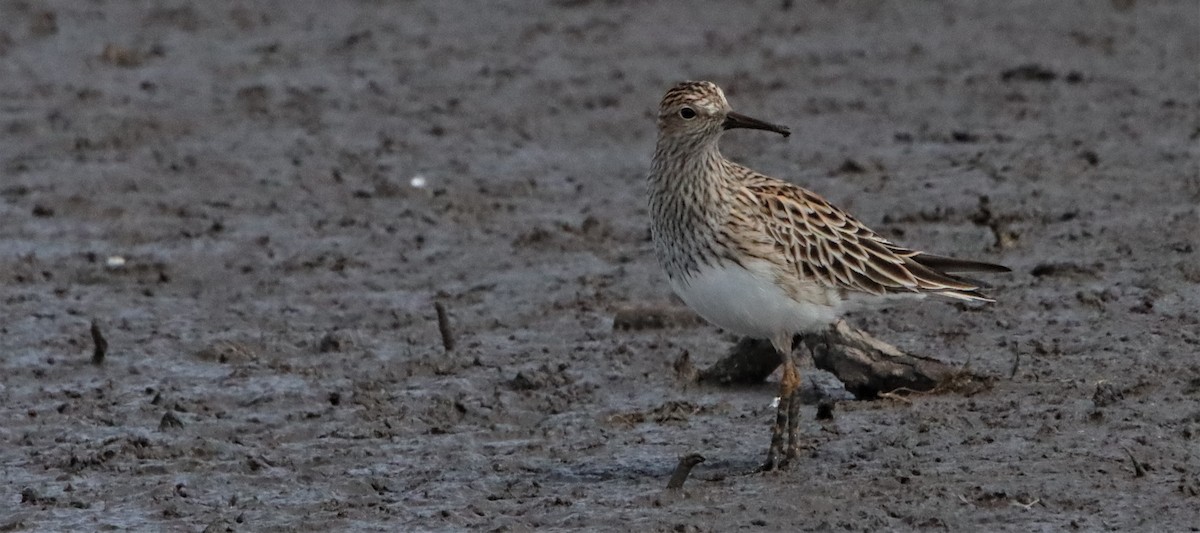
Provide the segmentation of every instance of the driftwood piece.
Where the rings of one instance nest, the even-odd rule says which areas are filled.
[[[875,398],[882,394],[895,391],[926,392],[955,387],[961,387],[964,381],[971,381],[976,377],[963,370],[930,358],[909,354],[864,332],[851,327],[842,320],[822,333],[797,336],[795,345],[809,346],[816,367],[830,372],[843,382],[847,390],[860,399]],[[767,340],[742,339],[726,356],[698,374],[700,381],[725,384],[761,382],[781,364],[781,359]]]
[[[910,354],[840,321],[823,332],[796,337],[793,344],[798,348],[802,345],[809,347],[816,367],[834,374],[844,385],[846,389],[860,399],[873,399],[889,393],[921,393],[954,390],[968,395],[988,387],[989,380],[931,358]],[[726,355],[711,366],[697,372],[691,362],[689,354],[684,352],[673,364],[681,380],[727,385],[762,383],[783,362],[768,340],[742,338]],[[622,308],[614,317],[614,330],[654,329],[687,326],[702,323],[696,315],[687,309],[665,306]]]
[[[844,320],[820,334],[808,336],[805,341],[812,351],[814,363],[817,368],[831,372],[842,381],[848,391],[862,399],[873,398],[890,391],[905,390],[920,392],[930,392],[944,385],[948,385],[963,374],[963,370],[930,358],[909,354],[862,331],[852,328]]]
[[[747,384],[760,383],[773,373],[782,363],[781,357],[768,340],[744,337],[730,350],[727,355],[699,373],[699,381],[720,384]]]

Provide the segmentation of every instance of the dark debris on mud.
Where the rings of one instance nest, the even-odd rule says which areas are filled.
[[[1036,9],[1012,3],[759,2],[690,10],[671,3],[570,1],[485,7],[453,2],[290,4],[240,3],[12,2],[0,4],[0,198],[0,459],[8,489],[0,506],[0,531],[184,530],[188,531],[881,530],[1184,530],[1195,527],[1200,500],[1200,316],[1200,174],[1197,169],[1196,9],[1193,2],[1046,3]],[[1000,302],[985,309],[930,302],[849,316],[851,323],[896,346],[990,378],[985,386],[853,402],[835,377],[803,363],[805,456],[785,474],[758,475],[777,389],[769,367],[749,383],[717,386],[695,378],[737,343],[675,302],[651,255],[643,183],[654,140],[654,105],[665,87],[690,77],[718,80],[739,110],[792,126],[797,144],[730,132],[722,146],[732,158],[812,188],[896,241],[940,253],[993,259],[1015,270],[989,290]],[[666,489],[680,461],[702,455],[678,490]]]

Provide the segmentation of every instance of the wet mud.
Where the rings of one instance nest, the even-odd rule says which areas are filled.
[[[825,530],[1186,530],[1200,523],[1200,75],[1200,12],[1188,1],[1004,2],[761,1],[743,5],[604,1],[508,2],[101,2],[0,2],[0,530],[328,531],[614,529],[644,531]],[[676,80],[697,78],[720,82],[736,109],[792,127],[791,139],[733,131],[723,144],[728,156],[824,194],[891,238],[915,247],[1010,265],[1015,273],[992,278],[997,305],[981,308],[932,301],[849,317],[850,322],[895,345],[992,379],[982,390],[854,401],[831,376],[804,363],[806,457],[788,473],[747,474],[765,457],[776,377],[757,385],[695,384],[679,367],[705,368],[738,340],[695,319],[673,297],[652,257],[644,192],[658,97]],[[682,456],[702,455],[679,490],[666,487]],[[667,319],[646,322],[628,312],[660,308]]]

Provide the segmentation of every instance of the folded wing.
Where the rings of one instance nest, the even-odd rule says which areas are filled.
[[[787,256],[799,275],[846,292],[859,292],[880,295],[902,293],[928,293],[966,300],[993,301],[979,292],[980,283],[950,274],[958,272],[1007,272],[1009,268],[988,263],[944,257],[907,249],[888,241],[839,208],[814,193],[793,185],[766,177],[750,177],[743,182],[761,209],[761,227],[778,251]]]

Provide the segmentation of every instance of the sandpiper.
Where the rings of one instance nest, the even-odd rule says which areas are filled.
[[[812,191],[762,174],[722,157],[717,144],[724,130],[739,128],[766,130],[788,136],[790,129],[733,112],[719,86],[707,81],[691,81],[677,84],[666,93],[660,105],[656,148],[648,181],[651,228],[656,255],[677,295],[707,321],[739,335],[769,339],[783,360],[780,396],[764,471],[787,466],[798,454],[799,374],[792,355],[793,336],[827,328],[844,312],[901,297],[922,297],[929,294],[963,300],[990,302],[977,283],[951,274],[962,272],[1008,272],[1005,266],[933,255],[897,246]]]

